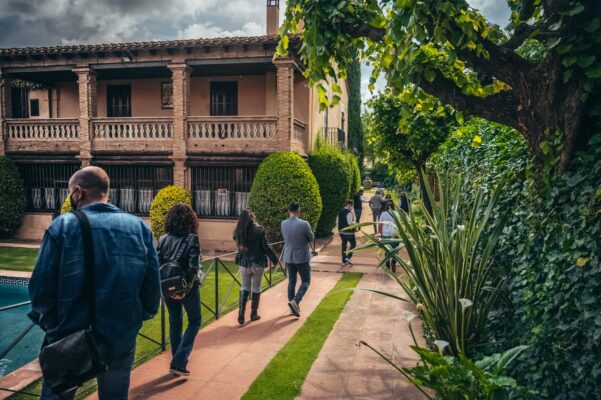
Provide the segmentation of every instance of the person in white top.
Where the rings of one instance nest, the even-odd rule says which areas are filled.
[[[382,239],[389,239],[394,237],[398,233],[398,229],[394,223],[393,214],[398,212],[393,210],[393,208],[389,202],[384,202],[382,209],[382,213],[379,220],[379,232]],[[396,261],[393,259],[386,262],[386,266],[393,272],[396,272]]]
[[[351,260],[353,253],[348,253],[356,247],[355,229],[349,229],[345,230],[345,228],[355,224],[352,211],[353,207],[353,200],[347,200],[344,208],[339,211],[336,222],[341,240],[342,244],[342,266],[351,266],[353,265]],[[347,244],[351,245],[347,253]]]

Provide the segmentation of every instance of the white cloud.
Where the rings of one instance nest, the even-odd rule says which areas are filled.
[[[254,22],[248,22],[243,25],[241,29],[233,30],[231,31],[223,29],[210,23],[197,23],[187,26],[185,29],[178,31],[177,37],[181,39],[206,38],[213,37],[242,36],[256,36],[264,34],[264,27]]]

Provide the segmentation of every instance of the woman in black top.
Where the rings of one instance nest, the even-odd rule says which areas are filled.
[[[200,267],[201,253],[197,232],[198,228],[197,216],[190,206],[183,204],[177,204],[170,209],[167,216],[165,226],[166,234],[159,238],[157,251],[160,264],[170,261],[178,261],[186,272],[188,284],[191,288],[186,295],[165,298],[165,303],[169,312],[170,334],[172,353],[172,360],[170,366],[170,373],[179,376],[187,376],[191,373],[186,369],[189,356],[194,346],[194,342],[202,322],[198,275]],[[183,322],[183,316],[182,307],[186,312],[188,319],[188,327],[182,336]],[[185,246],[178,260],[174,260],[180,246]]]
[[[249,295],[249,293],[252,289],[251,315],[250,316],[251,322],[260,319],[258,311],[263,273],[269,258],[275,265],[279,260],[273,251],[268,245],[265,236],[265,229],[257,223],[256,218],[250,209],[246,208],[241,214],[234,233],[234,240],[236,241],[238,252],[236,260],[240,267],[240,274],[242,279],[242,283],[240,293],[238,322],[242,325],[245,321],[245,315],[246,305]]]

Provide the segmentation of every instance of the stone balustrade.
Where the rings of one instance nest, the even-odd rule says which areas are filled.
[[[79,138],[79,123],[78,119],[7,119],[6,122],[7,139],[10,141],[35,141],[56,140],[67,141],[72,140],[77,141]]]
[[[115,139],[124,140],[155,139],[171,139],[173,136],[173,123],[171,118],[142,118],[136,117],[134,118],[95,118],[92,122],[93,127],[92,131],[94,140],[111,140]]]
[[[254,139],[259,140],[275,138],[277,131],[277,118],[274,116],[233,116],[205,117],[191,116],[187,118],[188,122],[188,138],[192,140],[229,140]]]

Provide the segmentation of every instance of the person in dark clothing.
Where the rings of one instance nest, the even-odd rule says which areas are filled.
[[[369,201],[364,198],[364,190],[362,189],[354,196],[353,201],[353,207],[355,214],[356,223],[359,223],[361,218],[363,206],[363,203],[365,203]]]
[[[337,226],[342,242],[342,266],[346,266],[353,265],[351,261],[353,254],[349,252],[356,247],[355,230],[343,230],[346,228],[354,224],[352,209],[354,205],[352,200],[347,200],[344,208],[340,210],[337,216]],[[350,247],[347,252],[347,243]]]
[[[398,208],[402,210],[407,213],[409,212],[410,203],[406,192],[402,191],[404,192],[401,192],[400,197],[398,204]]]
[[[234,234],[234,239],[236,243],[238,251],[236,258],[236,262],[240,267],[240,273],[242,280],[239,302],[238,324],[243,325],[245,321],[246,304],[251,291],[252,293],[250,320],[253,321],[259,320],[258,310],[260,299],[262,278],[269,258],[273,264],[277,264],[278,258],[272,249],[268,245],[265,235],[265,229],[259,225],[254,214],[247,208],[241,212]]]
[[[144,320],[151,319],[157,312],[160,300],[159,263],[153,243],[152,233],[146,223],[139,218],[124,212],[115,206],[107,203],[110,183],[107,173],[99,167],[86,167],[75,173],[69,181],[69,196],[72,207],[86,214],[90,224],[94,257],[94,273],[96,324],[95,329],[106,352],[109,369],[97,375],[98,387],[98,397],[102,400],[127,400],[131,370],[134,360],[137,334]],[[84,252],[81,226],[77,217],[72,213],[66,213],[57,217],[46,230],[29,285],[29,292],[32,309],[28,316],[45,332],[44,344],[49,345],[90,326],[90,307],[86,290]],[[42,385],[41,400],[74,399],[75,389],[59,395],[54,395],[45,380]]]
[[[198,275],[201,268],[201,251],[198,236],[198,222],[196,214],[188,204],[177,204],[170,209],[167,216],[165,226],[166,234],[160,237],[158,243],[158,256],[161,264],[170,260],[179,261],[181,266],[185,269],[189,290],[185,295],[165,298],[165,303],[169,311],[170,333],[172,356],[169,373],[178,376],[187,376],[191,373],[186,369],[189,357],[202,322],[199,283]],[[182,336],[183,324],[183,308],[188,316],[188,326]],[[179,260],[174,260],[180,246],[185,246]]]

